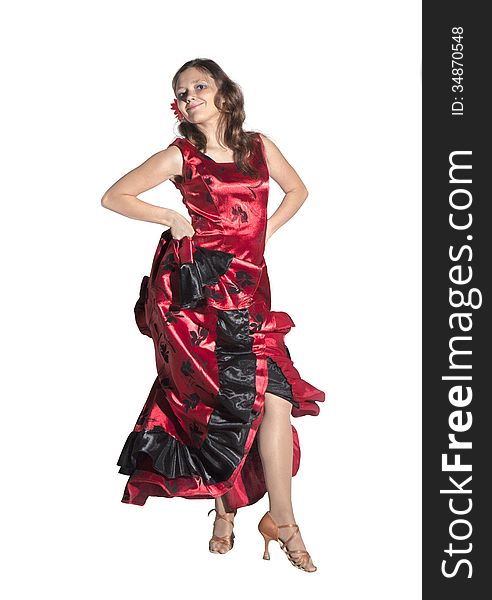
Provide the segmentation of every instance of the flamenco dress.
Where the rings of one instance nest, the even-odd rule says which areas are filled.
[[[153,340],[157,375],[134,427],[128,436],[118,459],[119,473],[129,476],[121,502],[143,506],[149,496],[207,499],[222,496],[226,511],[255,503],[265,495],[266,487],[256,437],[263,416],[265,392],[271,392],[291,403],[291,416],[318,415],[326,394],[301,378],[283,338],[295,324],[287,312],[271,310],[270,284],[264,256],[269,180],[264,144],[259,134],[255,134],[252,163],[259,175],[253,177],[238,169],[234,163],[218,163],[200,151],[185,138],[177,137],[170,143],[180,149],[183,159],[182,174],[173,181],[190,215],[195,234],[180,240],[172,238],[170,228],[163,232],[157,246],[149,275],[143,277],[134,311],[139,331]],[[292,476],[298,472],[300,461],[300,447],[297,431],[292,424],[293,448]]]

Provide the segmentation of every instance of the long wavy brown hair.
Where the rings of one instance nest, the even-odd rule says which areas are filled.
[[[176,97],[176,86],[180,74],[187,69],[194,67],[206,73],[213,78],[218,90],[214,99],[215,105],[220,112],[218,123],[218,136],[226,146],[233,150],[233,159],[238,169],[255,178],[258,174],[249,159],[252,155],[254,140],[259,133],[254,131],[243,131],[243,125],[245,118],[244,97],[240,86],[232,80],[228,76],[218,64],[211,59],[201,58],[195,58],[183,64],[175,74],[172,80],[173,91]],[[205,134],[195,125],[183,119],[178,126],[179,132],[201,151],[205,153],[207,140]]]

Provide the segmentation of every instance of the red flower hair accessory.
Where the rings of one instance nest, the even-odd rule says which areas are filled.
[[[170,105],[172,110],[173,110],[176,117],[179,121],[182,121],[184,119],[184,115],[183,115],[178,107],[176,98]]]

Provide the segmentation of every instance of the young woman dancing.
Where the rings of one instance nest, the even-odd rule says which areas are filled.
[[[121,502],[143,506],[148,496],[198,498],[214,498],[216,515],[209,551],[224,554],[234,547],[233,523],[238,507],[254,504],[268,492],[269,508],[257,525],[265,543],[263,558],[269,560],[268,543],[277,540],[293,565],[309,573],[316,570],[294,518],[290,484],[300,465],[300,443],[290,416],[318,415],[326,394],[301,378],[283,338],[295,324],[287,312],[271,310],[270,285],[263,252],[270,237],[298,211],[309,193],[299,176],[269,137],[255,131],[243,131],[244,101],[240,87],[212,60],[199,58],[186,62],[173,77],[174,108],[180,136],[111,186],[102,198],[102,206],[128,217],[167,226],[160,238],[149,274],[143,277],[134,313],[140,331],[154,340],[157,376],[132,432],[128,436],[118,460],[119,472],[129,476]],[[144,202],[138,195],[169,179],[180,192],[192,223],[176,211]],[[286,196],[272,217],[266,218],[270,177],[280,185]],[[304,285],[294,280],[293,295]],[[292,256],[294,271],[301,267]]]

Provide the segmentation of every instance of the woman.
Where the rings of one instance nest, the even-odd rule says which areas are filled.
[[[133,430],[128,437],[118,460],[119,472],[130,476],[121,502],[143,505],[148,496],[199,498],[214,498],[216,514],[209,551],[223,554],[234,547],[233,521],[238,507],[255,503],[268,491],[269,509],[257,526],[266,543],[263,558],[269,559],[268,544],[271,539],[278,541],[293,565],[309,573],[316,570],[295,522],[291,499],[291,479],[299,467],[300,453],[298,437],[289,416],[317,415],[325,394],[299,377],[283,339],[294,323],[286,312],[271,310],[268,274],[263,255],[266,241],[300,209],[308,194],[303,182],[272,141],[260,133],[242,130],[245,115],[242,91],[213,60],[195,59],[183,64],[171,81],[176,100],[172,104],[178,119],[181,136],[116,182],[103,196],[102,206],[129,217],[168,226],[160,239],[149,276],[144,276],[134,314],[140,331],[154,340],[158,376]],[[175,211],[140,201],[137,195],[169,179],[181,193],[192,223]],[[267,220],[268,183],[270,175],[286,193],[277,211]]]

